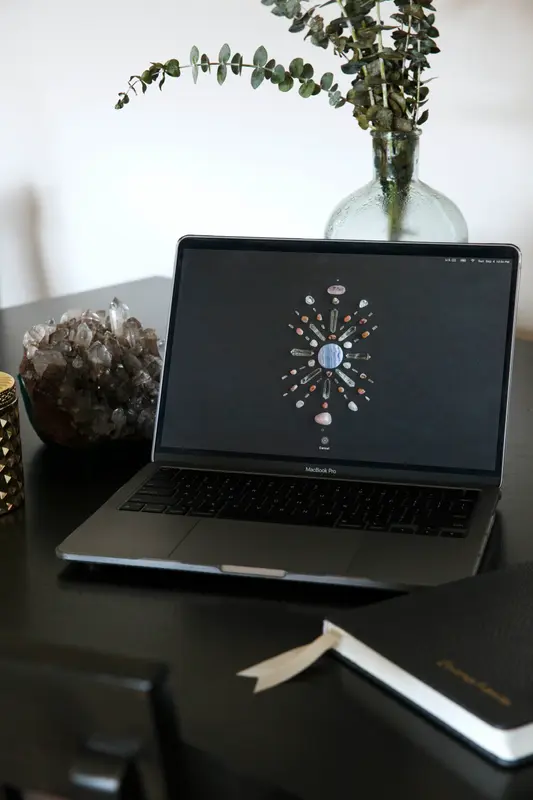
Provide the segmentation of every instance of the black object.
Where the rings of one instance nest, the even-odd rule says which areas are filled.
[[[179,753],[177,724],[167,682],[167,669],[162,665],[130,658],[117,657],[84,650],[27,643],[2,639],[0,645],[0,785],[8,788],[12,799],[30,791],[61,797],[74,797],[86,800],[102,797],[130,800],[166,800],[179,796]]]
[[[333,614],[325,627],[339,627],[345,634],[334,651],[389,689],[482,750],[487,755],[503,763],[511,765],[533,757],[533,677],[530,665],[533,661],[533,562],[510,567],[506,570],[469,578],[435,588],[430,592],[414,593],[354,612]]]
[[[412,486],[401,486],[328,480],[299,479],[290,477],[202,471],[162,467],[122,506],[122,510],[137,512],[165,513],[182,516],[186,515],[345,528],[461,538],[466,535],[480,493],[474,490],[452,489]]]
[[[474,800],[533,797],[533,778],[528,769],[501,770],[403,705],[406,714],[421,723],[421,740],[430,728],[451,745],[437,757],[395,725],[390,708],[401,703],[379,688],[372,693],[385,699],[382,713],[351,700],[351,686],[357,681],[366,698],[374,688],[356,672],[337,662],[263,696],[252,697],[248,683],[233,676],[237,670],[316,635],[317,619],[384,598],[380,593],[320,586],[166,573],[146,570],[76,568],[67,570],[55,557],[54,548],[150,458],[142,449],[110,447],[105,453],[78,453],[42,447],[23,412],[21,418],[27,496],[25,510],[0,520],[0,630],[48,640],[154,658],[169,664],[184,690],[179,695],[181,737],[240,775],[268,776],[273,784],[290,789],[301,800],[320,800],[346,796],[346,786],[356,786],[358,798],[377,800],[389,797],[394,786],[394,800]],[[492,564],[497,567],[533,558],[533,379],[533,342],[516,341],[506,454],[505,481]],[[124,299],[143,321],[162,330],[170,301],[170,280],[159,277],[1,310],[3,368],[15,375],[21,356],[22,334],[37,321],[60,317],[66,308],[103,308],[114,294]],[[491,781],[491,792],[479,788],[476,775],[481,768],[502,776],[498,785]],[[508,781],[520,781],[520,791],[509,792]],[[397,536],[398,548],[407,538]]]

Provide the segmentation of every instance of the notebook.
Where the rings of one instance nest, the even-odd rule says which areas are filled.
[[[524,564],[501,571],[465,579],[430,590],[424,590],[350,612],[339,611],[323,622],[323,635],[311,644],[269,660],[239,674],[259,678],[256,689],[269,688],[300,672],[329,650],[451,731],[499,762],[510,765],[529,759],[533,754],[533,564]]]

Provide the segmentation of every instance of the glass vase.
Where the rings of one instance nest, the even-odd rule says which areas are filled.
[[[400,133],[372,131],[374,177],[370,182],[344,199],[333,212],[327,224],[325,237],[331,239],[454,242],[468,242],[468,228],[462,213],[451,200],[419,179],[418,174],[419,132]]]

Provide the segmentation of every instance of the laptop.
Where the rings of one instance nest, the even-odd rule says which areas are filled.
[[[189,236],[178,243],[166,352],[151,462],[61,544],[56,553],[64,560],[402,590],[447,582],[476,573],[492,526],[500,494],[520,255],[512,245],[398,243],[198,237]]]

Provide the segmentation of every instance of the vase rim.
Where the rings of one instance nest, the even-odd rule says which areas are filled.
[[[372,130],[369,134],[374,138],[394,138],[417,139],[421,136],[422,132],[420,128],[418,128],[411,131],[388,131]]]

